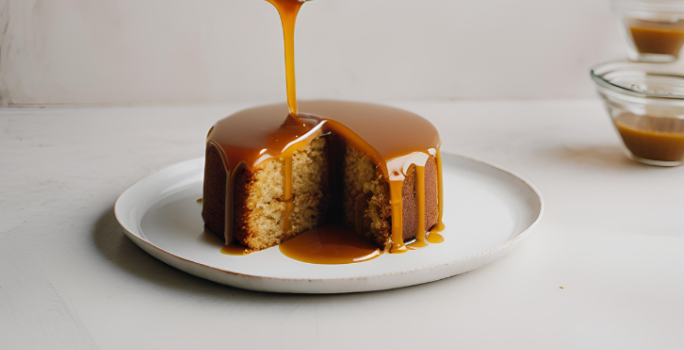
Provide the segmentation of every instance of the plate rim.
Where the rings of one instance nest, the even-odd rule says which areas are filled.
[[[452,152],[442,152],[442,154],[461,158],[487,166],[505,173],[519,180],[529,188],[534,193],[539,204],[539,211],[534,221],[524,230],[514,237],[492,248],[473,254],[447,261],[406,270],[376,274],[360,277],[314,278],[284,278],[247,274],[222,269],[185,258],[170,252],[154,244],[141,235],[134,233],[125,226],[119,216],[119,201],[130,191],[144,181],[161,172],[179,165],[197,161],[206,157],[199,157],[173,163],[154,172],[140,179],[127,188],[119,195],[114,204],[114,215],[121,228],[125,231],[125,235],[135,241],[145,243],[148,247],[156,250],[173,258],[213,270],[238,277],[266,280],[293,282],[330,282],[353,281],[373,279],[382,277],[416,273],[420,271],[446,267],[457,263],[463,260],[467,260],[499,250],[514,243],[523,237],[527,236],[532,229],[537,226],[544,214],[546,206],[544,198],[536,186],[525,178],[514,172],[490,162],[480,160]],[[149,254],[159,260],[155,255]],[[179,267],[171,266],[177,269]]]

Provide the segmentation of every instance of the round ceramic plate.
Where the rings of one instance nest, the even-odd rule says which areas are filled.
[[[253,290],[289,293],[341,293],[380,290],[416,285],[449,277],[481,267],[503,256],[519,245],[542,215],[543,206],[540,194],[532,185],[511,173],[487,164],[458,156],[445,154],[443,158],[444,200],[445,242],[402,254],[384,254],[373,260],[361,263],[341,265],[319,265],[300,262],[286,257],[275,247],[245,256],[231,256],[220,253],[222,242],[204,231],[200,204],[196,200],[202,197],[204,159],[190,160],[162,170],[136,183],[120,196],[115,206],[115,213],[127,236],[137,245],[154,257],[185,272],[226,285]]]

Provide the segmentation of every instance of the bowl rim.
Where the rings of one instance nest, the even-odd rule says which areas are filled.
[[[594,82],[601,87],[606,88],[618,93],[644,98],[648,99],[669,100],[684,101],[684,94],[668,94],[650,93],[636,90],[620,85],[614,83],[604,78],[604,75],[608,73],[620,70],[628,70],[626,66],[652,65],[656,63],[650,63],[626,61],[610,61],[595,65],[590,68],[590,74]],[[652,72],[646,69],[641,72],[653,76],[678,78],[684,80],[684,75],[676,73],[664,73]],[[612,69],[600,74],[596,72],[602,68],[607,68],[612,65],[615,65],[617,69]],[[662,68],[665,64],[657,64]]]
[[[641,0],[611,0],[612,9],[617,10],[637,11],[654,12],[671,12],[675,13],[680,12],[684,12],[684,2],[678,1],[670,1],[652,2]]]

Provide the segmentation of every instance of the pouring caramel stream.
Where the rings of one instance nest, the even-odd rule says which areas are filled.
[[[287,100],[290,114],[296,117],[298,114],[296,94],[295,65],[295,27],[297,17],[303,3],[299,0],[266,0],[276,8],[280,16],[283,30],[285,58],[286,74]]]

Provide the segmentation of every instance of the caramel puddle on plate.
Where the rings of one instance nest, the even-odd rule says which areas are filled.
[[[377,258],[382,252],[373,243],[358,235],[354,231],[339,225],[332,224],[319,227],[301,234],[280,244],[279,248],[282,253],[289,258],[303,262],[314,264],[348,264],[368,261]]]
[[[428,235],[427,240],[428,242],[434,244],[438,244],[444,242],[444,237],[440,234],[436,232],[432,232]]]
[[[230,244],[225,246],[221,248],[221,253],[227,255],[241,256],[250,254],[251,252],[245,247],[232,243]]]
[[[429,245],[423,240],[415,240],[415,241],[406,245],[409,249],[410,250],[415,250],[426,247]]]
[[[417,239],[413,242],[406,246],[411,250],[415,250],[429,246],[430,245],[425,242],[429,242],[431,244],[436,244],[443,243],[445,239],[442,235],[436,232],[439,225],[436,225],[436,228],[435,228],[427,234],[427,238],[422,239]]]
[[[245,256],[253,252],[247,249],[249,248],[233,243],[222,247],[220,251],[222,254],[236,256]],[[214,245],[223,244],[223,242],[212,233],[205,228],[200,239],[210,244]]]

